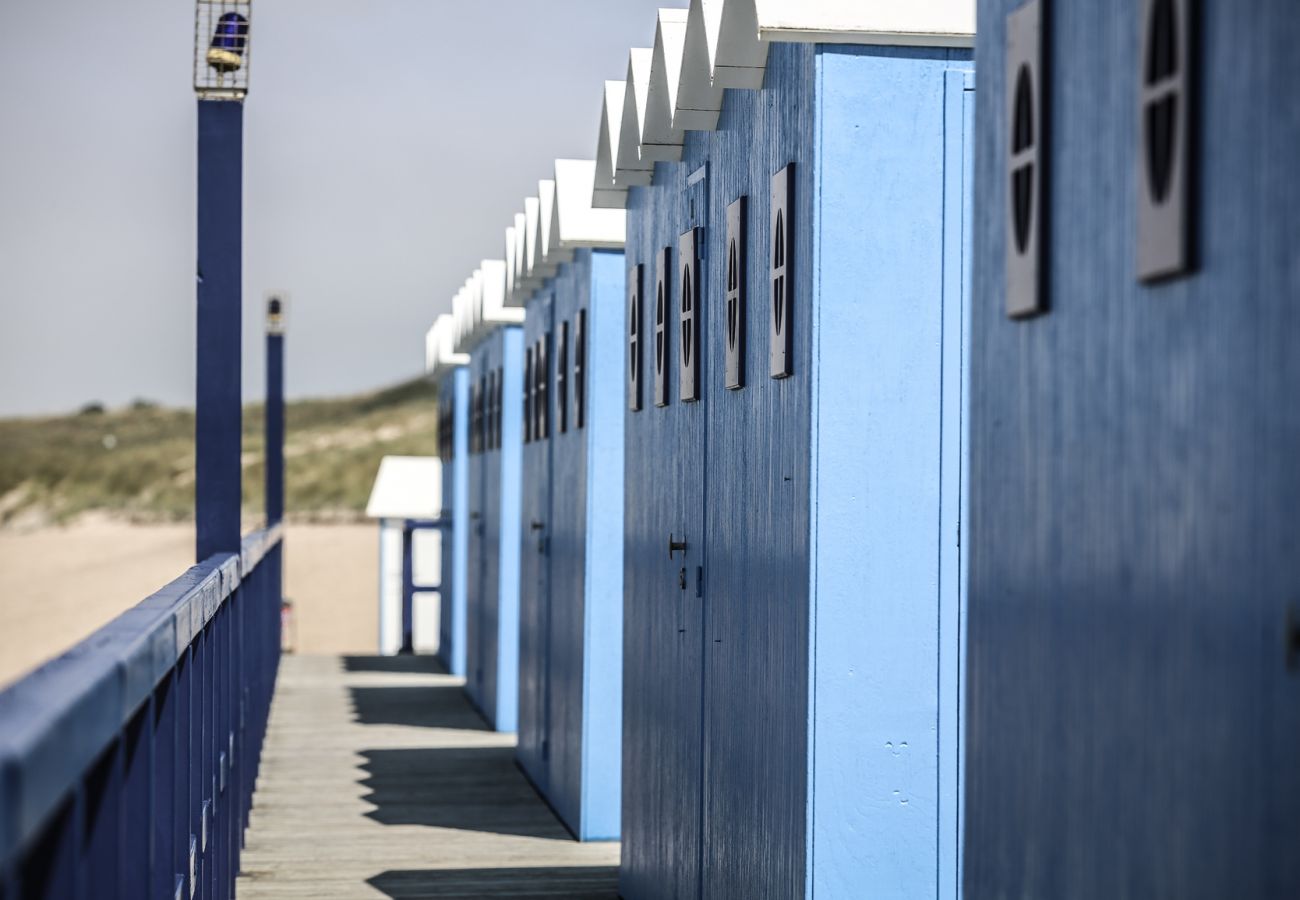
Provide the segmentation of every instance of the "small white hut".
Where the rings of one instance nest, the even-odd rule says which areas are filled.
[[[367,506],[366,515],[379,521],[379,613],[378,646],[380,655],[395,655],[400,652],[433,653],[438,649],[441,552],[441,530],[430,525],[441,515],[441,461],[435,457],[385,456],[381,462]],[[411,579],[411,599],[409,614],[404,613],[405,579]]]

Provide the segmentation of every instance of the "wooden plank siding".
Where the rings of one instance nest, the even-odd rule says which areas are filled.
[[[1009,125],[1008,18],[1024,0],[980,0],[976,162],[971,437],[970,672],[965,891],[966,900],[1019,897],[1300,897],[1300,675],[1287,653],[1287,629],[1300,613],[1294,518],[1300,502],[1300,353],[1300,178],[1295,177],[1300,108],[1288,91],[1300,68],[1300,16],[1293,0],[1197,3],[1199,40],[1182,62],[1198,87],[1178,114],[1194,118],[1197,269],[1156,283],[1140,280],[1138,248],[1141,156],[1142,4],[1114,1],[1043,4],[1044,118],[1037,133],[1047,173],[1041,265],[1047,312],[1027,320],[1007,319]]]

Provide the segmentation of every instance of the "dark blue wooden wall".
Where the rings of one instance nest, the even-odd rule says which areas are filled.
[[[1052,3],[1046,41],[1050,70],[1049,240],[1045,260],[1050,312],[1020,323],[1004,317],[1007,144],[1005,17],[1017,2],[980,0],[980,22],[972,440],[969,735],[965,887],[967,898],[1300,897],[1300,673],[1286,661],[1287,619],[1300,601],[1294,518],[1300,503],[1300,352],[1300,180],[1295,176],[1300,110],[1292,92],[1300,67],[1300,14],[1293,0],[1205,1],[1196,69],[1201,160],[1193,191],[1201,207],[1198,272],[1153,286],[1138,283],[1135,262],[1140,4],[1112,0]]]
[[[588,285],[575,283],[590,272],[589,254],[583,254],[588,263],[585,273],[572,271],[576,266],[567,266],[551,281],[553,302],[548,363],[550,371],[549,407],[551,455],[550,513],[545,531],[550,564],[550,589],[545,601],[549,608],[549,716],[547,724],[549,788],[547,795],[562,820],[577,834],[580,821],[583,724],[584,616],[585,533],[588,461],[583,431],[576,429],[572,409],[573,375],[573,320],[577,305],[587,306]]]
[[[676,277],[678,237],[689,227],[708,223],[704,182],[688,193],[686,180],[704,161],[708,137],[690,133],[682,164],[657,164],[654,186],[629,192],[626,255],[629,281],[640,284],[639,327],[641,338],[641,410],[627,413],[625,431],[624,662],[621,896],[627,900],[664,897],[699,897],[701,834],[702,701],[704,646],[703,600],[697,595],[696,569],[703,564],[705,402],[687,404],[676,401]],[[654,404],[656,265],[665,248],[671,248],[667,287],[668,344],[666,370],[670,405],[658,409]],[[669,557],[670,538],[687,544],[685,551]]]
[[[795,377],[778,381],[768,378],[767,228],[771,175],[787,163],[796,162],[795,219],[811,223],[815,50],[808,46],[773,45],[764,92],[730,92],[717,133],[689,133],[682,163],[658,165],[653,187],[633,190],[629,198],[628,263],[643,263],[643,410],[629,414],[627,426],[623,893],[627,898],[797,896],[804,890],[806,764],[808,495],[810,265],[795,269]],[[749,196],[750,239],[746,363],[749,387],[733,393],[722,388],[723,271],[726,205],[744,193]],[[701,401],[678,401],[679,236],[691,226],[705,227],[702,273]],[[653,406],[656,260],[667,246],[672,263],[668,282],[668,407]],[[811,228],[798,234],[796,257],[810,260]],[[688,547],[669,559],[669,535]]]
[[[451,416],[450,436],[452,445],[450,453],[444,455],[442,470],[442,530],[440,604],[440,638],[438,658],[450,674],[464,676],[466,672],[466,591],[468,540],[468,429],[469,372],[466,367],[458,367],[442,379],[439,388],[440,413],[449,411]]]
[[[730,92],[716,132],[708,134],[710,212],[702,379],[706,406],[706,589],[703,801],[704,855],[700,896],[710,898],[803,897],[807,849],[809,606],[809,516],[811,415],[814,212],[817,195],[813,148],[819,122],[816,48],[803,45],[774,45],[770,52],[764,92]],[[792,377],[769,378],[768,347],[771,182],[773,174],[792,161],[795,165],[794,205],[789,226],[795,230]],[[743,194],[749,198],[746,388],[731,392],[722,387],[726,205]]]
[[[471,428],[480,431],[476,444],[472,437],[468,468],[467,635],[467,694],[497,731],[515,731],[517,722],[519,621],[518,610],[520,548],[514,537],[520,516],[522,364],[523,329],[512,326],[497,328],[473,350],[469,367]],[[498,426],[488,426],[491,403],[482,398],[475,427],[475,390],[485,399],[498,378],[502,380],[499,441],[486,439]]]
[[[537,349],[540,343],[550,346],[553,321],[554,290],[550,283],[536,292],[528,304],[524,330],[525,397],[523,407],[525,442],[522,449],[523,488],[520,524],[520,684],[517,759],[530,780],[544,795],[550,791],[549,759],[551,642],[550,637],[550,594],[551,559],[547,544],[551,517],[552,469],[552,442],[535,436],[536,417],[533,407]]]

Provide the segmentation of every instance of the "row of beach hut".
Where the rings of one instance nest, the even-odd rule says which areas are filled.
[[[1284,0],[1261,0],[1248,20],[1214,0],[1079,3],[997,0],[974,0],[691,0],[688,9],[660,9],[651,47],[631,50],[625,79],[605,83],[595,159],[558,161],[507,227],[501,257],[482,261],[426,336],[427,371],[438,382],[444,525],[440,656],[494,729],[518,732],[517,763],[579,840],[621,839],[620,895],[641,898],[1252,896],[1300,895],[1300,580],[1287,525],[1300,493],[1296,296],[1300,293],[1300,183],[1290,176],[1300,117],[1283,113],[1300,21]]]

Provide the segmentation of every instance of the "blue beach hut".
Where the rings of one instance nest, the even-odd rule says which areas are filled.
[[[524,335],[523,505],[521,523],[519,763],[571,831],[581,839],[614,839],[619,832],[621,748],[623,456],[624,211],[592,208],[594,161],[556,160],[554,179],[540,182],[533,271],[512,288],[511,303],[527,307]],[[516,235],[507,232],[507,256]]]
[[[523,311],[505,307],[506,266],[503,260],[483,260],[459,296],[460,324],[456,350],[468,355],[468,422],[466,622],[466,687],[469,697],[495,730],[511,732],[516,728],[518,687],[518,636],[519,546],[516,539],[520,510],[520,463]]]
[[[661,12],[652,49],[632,51],[626,81],[606,84],[593,203],[627,208],[626,285],[624,714],[621,896],[626,898],[953,897],[959,895],[965,428],[973,2],[862,3],[807,0],[694,0],[687,11]]]

